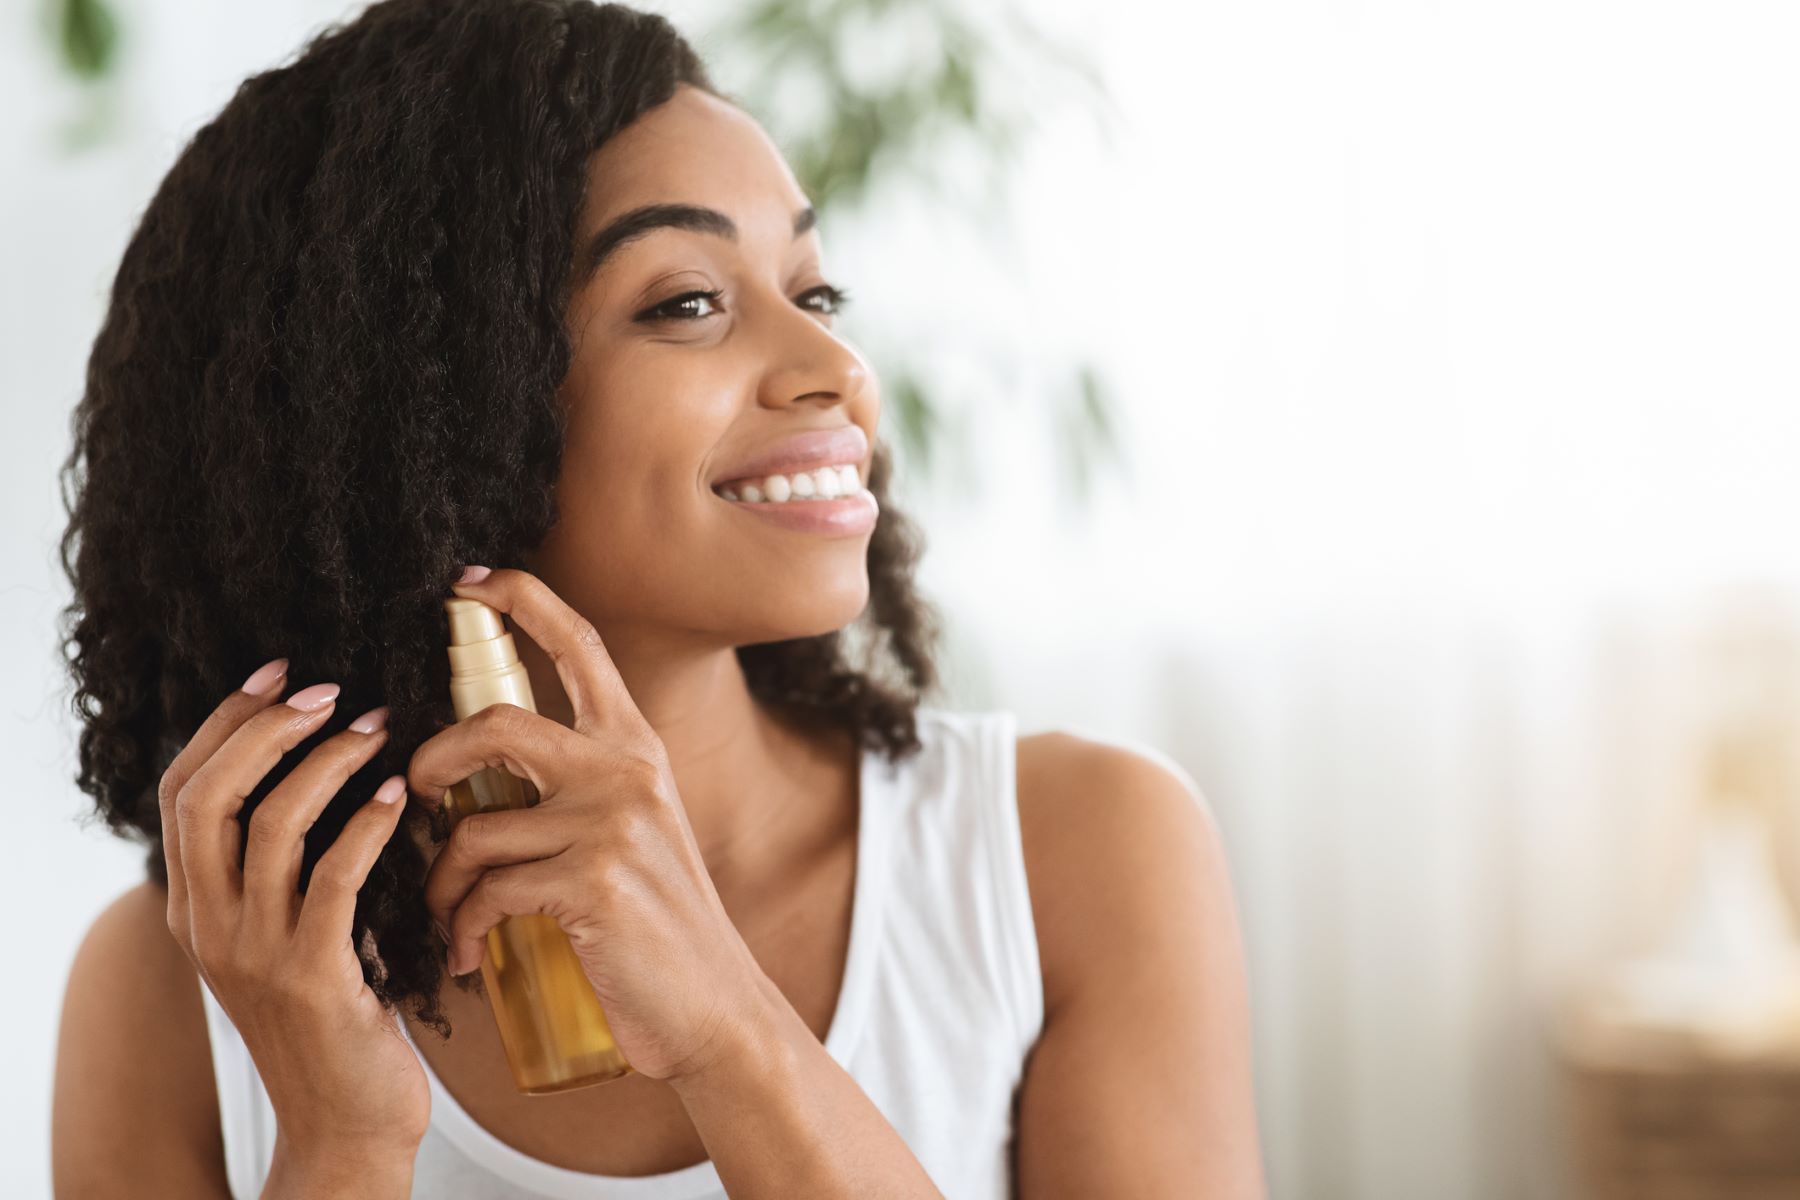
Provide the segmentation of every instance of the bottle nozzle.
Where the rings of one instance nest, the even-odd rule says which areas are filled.
[[[448,619],[450,645],[457,646],[496,639],[506,633],[499,611],[478,600],[462,597],[454,597],[444,601]]]

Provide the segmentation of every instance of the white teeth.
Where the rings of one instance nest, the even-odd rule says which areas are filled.
[[[843,464],[787,475],[769,475],[759,482],[740,483],[736,488],[720,487],[718,492],[723,498],[753,503],[781,503],[793,501],[827,500],[859,493],[864,489],[856,464]]]

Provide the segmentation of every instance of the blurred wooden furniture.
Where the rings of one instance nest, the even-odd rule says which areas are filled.
[[[1579,1200],[1800,1200],[1800,1028],[1790,1042],[1764,1043],[1754,1050],[1719,1045],[1703,1038],[1637,1028],[1609,1020],[1597,1004],[1577,1004],[1565,1011],[1558,1038],[1559,1062],[1567,1106],[1572,1163]]]

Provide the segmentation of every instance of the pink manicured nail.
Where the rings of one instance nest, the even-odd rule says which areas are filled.
[[[340,685],[333,683],[320,683],[301,690],[288,698],[286,704],[302,711],[314,711],[335,700],[340,690]]]
[[[457,581],[459,583],[470,583],[477,582],[485,578],[491,573],[491,569],[485,566],[467,565]]]
[[[396,775],[387,779],[379,786],[374,795],[375,799],[386,804],[392,804],[400,800],[405,793],[405,778],[401,775]]]
[[[362,733],[372,733],[381,729],[385,726],[389,713],[389,706],[384,705],[371,710],[350,723],[349,729]]]
[[[289,660],[284,657],[275,659],[261,667],[251,674],[241,686],[241,690],[249,694],[258,695],[264,694],[273,688],[285,673]]]

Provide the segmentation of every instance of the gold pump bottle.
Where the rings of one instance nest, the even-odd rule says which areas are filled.
[[[517,1087],[525,1094],[545,1094],[575,1089],[617,1079],[633,1070],[617,1046],[594,990],[566,934],[552,917],[541,914],[514,914],[489,931],[481,970],[487,995]],[[449,627],[450,690],[456,719],[461,722],[491,704],[504,702],[537,712],[529,681],[499,610],[477,600],[455,596],[445,601]],[[539,802],[536,786],[500,768],[489,767],[448,788],[443,807],[452,826],[473,811],[526,808]]]

